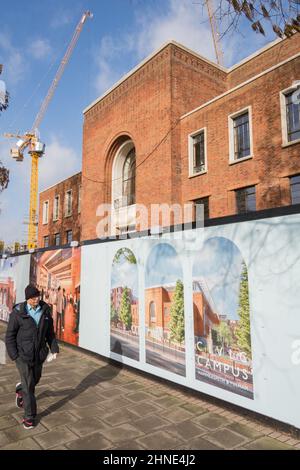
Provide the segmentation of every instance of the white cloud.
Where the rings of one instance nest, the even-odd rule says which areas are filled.
[[[215,51],[213,45],[212,34],[206,8],[202,3],[194,3],[190,0],[168,0],[166,13],[163,14],[144,4],[142,8],[138,8],[135,13],[135,22],[130,32],[114,36],[107,36],[102,39],[99,46],[94,53],[94,58],[97,69],[94,85],[98,94],[102,94],[106,91],[124,75],[130,71],[128,64],[133,61],[136,65],[147,56],[156,50],[169,40],[175,40],[206,58],[216,63]],[[247,26],[244,36],[239,30],[227,34],[222,38],[221,45],[223,52],[224,65],[229,67],[269,42],[269,39],[253,33]],[[228,20],[226,17],[219,29],[221,34],[227,29]],[[120,69],[125,62],[128,67],[125,71]],[[251,41],[246,39],[251,35]]]
[[[0,140],[0,160],[10,171],[10,182],[7,189],[0,194],[0,239],[10,243],[17,241],[26,241],[28,225],[24,225],[24,221],[28,220],[29,210],[30,182],[31,160],[29,155],[25,153],[23,162],[18,163],[13,160],[10,155],[10,148],[14,142],[13,140]],[[40,191],[80,171],[81,167],[81,159],[79,154],[72,148],[63,144],[57,136],[52,136],[49,140],[49,145],[46,146],[45,156],[40,159],[39,168],[39,191]]]
[[[95,61],[98,71],[94,83],[97,93],[101,94],[108,90],[111,86],[121,78],[121,74],[117,69],[116,65],[124,54],[128,53],[132,49],[131,38],[128,36],[116,39],[110,36],[104,36],[101,40],[99,47],[95,50],[94,55]]]
[[[24,219],[29,210],[29,192],[30,170],[30,158],[26,157],[22,163],[15,162],[10,155],[10,149],[14,142],[13,140],[0,140],[0,161],[2,161],[3,165],[10,170],[10,181],[7,189],[4,190],[0,195],[0,239],[5,241],[7,243],[12,243],[15,241],[22,241],[25,234],[26,228],[23,224]]]
[[[160,47],[166,42],[170,40],[174,40],[199,53],[212,60],[215,60],[211,32],[206,13],[203,14],[200,5],[191,4],[190,0],[169,0],[169,10],[165,16],[159,15],[155,15],[152,10],[146,8],[140,9],[136,12],[136,23],[132,29],[133,33],[128,33],[114,37],[110,36],[106,36],[102,38],[99,46],[94,53],[94,57],[95,63],[98,69],[94,83],[97,93],[102,94],[121,78],[121,77],[130,70],[120,71],[120,64],[125,60],[128,64],[134,55],[136,64]]]
[[[63,144],[57,137],[53,136],[49,144],[46,146],[45,155],[41,158],[39,166],[39,192],[50,186],[80,171],[81,169],[81,156],[72,148]]]
[[[130,288],[136,296],[138,293],[138,278],[137,265],[134,265],[127,262],[122,263],[113,265],[111,280],[112,288],[114,288],[122,286],[126,286]]]
[[[63,10],[56,10],[55,16],[50,23],[50,26],[55,29],[66,25],[71,23],[71,22],[73,19],[74,14],[69,11]]]
[[[50,55],[52,51],[52,49],[48,41],[48,40],[43,39],[39,38],[39,39],[34,40],[31,44],[29,48],[30,55],[34,58],[37,59],[42,59]]]
[[[0,33],[0,51],[1,61],[4,65],[3,75],[5,75],[6,82],[10,84],[15,84],[24,79],[26,70],[27,70],[27,65],[24,53],[16,47],[13,44],[8,34]]]
[[[170,0],[168,13],[164,16],[159,16],[153,17],[150,12],[138,17],[138,21],[140,26],[138,37],[136,43],[140,58],[149,54],[159,47],[165,42],[170,40],[174,40],[203,55],[207,58],[214,60],[215,58],[209,22],[208,22],[206,10],[202,10],[201,5],[194,4],[189,0]]]

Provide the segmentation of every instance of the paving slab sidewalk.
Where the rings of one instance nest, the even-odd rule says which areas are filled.
[[[132,370],[109,364],[102,358],[94,357],[81,351],[62,345],[58,360],[45,365],[42,379],[37,388],[39,419],[38,425],[32,430],[24,430],[21,424],[22,412],[15,407],[14,386],[19,379],[14,364],[9,359],[5,365],[0,365],[0,450],[25,449],[91,449],[154,450],[257,449],[295,450],[300,448],[300,440],[295,439],[291,434],[282,432],[272,426],[263,424],[260,420],[219,405],[214,405],[202,395],[189,392],[150,376],[146,376]],[[4,339],[6,326],[0,322],[0,339]]]

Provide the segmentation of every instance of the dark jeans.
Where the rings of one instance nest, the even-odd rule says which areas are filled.
[[[24,362],[19,358],[16,361],[16,365],[19,371],[21,380],[21,389],[23,397],[24,407],[24,418],[29,419],[34,419],[37,413],[37,408],[35,394],[35,387],[38,383],[41,377],[43,364],[37,364],[37,363],[32,366]],[[19,386],[17,391],[21,390]]]

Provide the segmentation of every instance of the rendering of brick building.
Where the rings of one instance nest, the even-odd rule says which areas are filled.
[[[39,196],[39,213],[38,236],[38,247],[57,246],[66,244],[72,241],[80,241],[81,223],[81,172],[80,172],[42,191]]]
[[[149,287],[145,291],[145,324],[149,335],[154,335],[158,339],[168,339],[170,333],[169,326],[171,318],[171,307],[174,300],[175,288],[175,283],[170,285]],[[194,323],[194,334],[198,337],[206,337],[210,338],[212,326],[216,327],[220,322],[218,314],[214,310],[212,300],[209,300],[209,296],[201,284],[194,281],[193,303]]]
[[[148,330],[149,334],[154,335],[157,339],[162,338],[168,334],[169,330],[170,314],[170,310],[175,290],[175,284],[170,285],[149,287],[145,291],[145,325]]]
[[[139,321],[138,303],[138,299],[133,295],[132,291],[129,287],[128,290],[128,295],[130,303],[131,316],[132,320],[131,329],[134,333],[138,333]],[[111,289],[111,304],[115,310],[119,313],[121,308],[122,296],[124,291],[124,287],[117,287]]]
[[[81,240],[94,239],[107,232],[100,222],[103,217],[102,204],[112,204],[112,223],[118,233],[149,228],[150,224],[149,215],[138,215],[138,205],[143,204],[149,209],[151,204],[183,204],[191,201],[204,203],[206,217],[216,217],[287,205],[300,202],[300,145],[299,98],[297,94],[297,82],[300,78],[300,33],[288,39],[277,40],[229,69],[217,65],[174,42],[166,44],[139,65],[84,111],[82,185],[82,210],[85,216],[82,222]]]
[[[1,306],[5,306],[7,307],[9,311],[11,311],[15,302],[15,284],[13,279],[12,278],[8,278],[3,280],[0,279],[0,304]]]

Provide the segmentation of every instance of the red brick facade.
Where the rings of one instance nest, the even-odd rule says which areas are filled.
[[[72,240],[80,241],[81,225],[81,203],[80,199],[81,195],[81,172],[63,181],[62,181],[40,193],[39,198],[39,213],[38,236],[38,247],[40,248],[45,246],[45,237],[49,237],[49,246],[55,245],[55,234],[60,234],[60,245],[67,243],[67,232],[72,230]],[[68,191],[72,191],[72,201],[70,213],[66,214],[66,194]],[[59,196],[59,203],[58,218],[54,217],[54,201],[56,196]],[[43,219],[44,203],[48,201],[48,222],[44,223]]]
[[[163,337],[163,333],[169,334],[169,326],[171,318],[171,307],[174,297],[175,289],[175,285],[171,286],[160,286],[147,288],[145,291],[145,325],[149,330],[154,329]],[[218,315],[213,309],[203,292],[193,292],[193,304],[194,326],[194,333],[197,337],[210,335],[212,325],[216,326],[220,323]]]
[[[276,41],[268,47],[229,69],[222,68],[175,43],[169,43],[138,67],[104,96],[86,109],[84,114],[82,188],[82,210],[85,215],[82,225],[82,240],[97,238],[96,228],[100,218],[96,213],[98,206],[103,203],[112,203],[112,179],[114,158],[122,143],[128,139],[132,139],[136,152],[136,203],[148,206],[154,203],[181,204],[209,195],[210,218],[236,213],[234,189],[256,185],[256,209],[260,209],[291,204],[289,176],[300,173],[299,141],[283,147],[280,99],[280,92],[290,87],[295,80],[300,79],[300,33],[289,39]],[[229,116],[247,107],[251,114],[252,136],[252,158],[232,164],[229,160]],[[188,135],[202,128],[206,128],[207,150],[207,172],[190,178]],[[138,229],[149,227],[150,221],[145,219]]]

